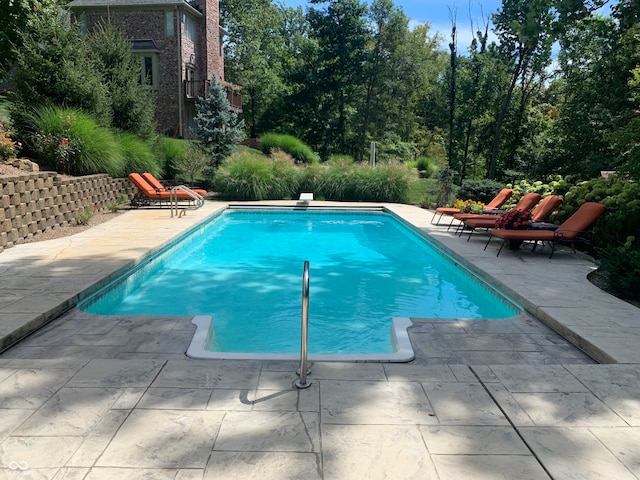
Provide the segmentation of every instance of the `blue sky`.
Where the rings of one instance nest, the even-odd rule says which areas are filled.
[[[459,1],[449,0],[393,0],[395,5],[401,8],[413,23],[430,23],[433,32],[439,32],[446,37],[445,46],[449,40],[451,29],[451,12],[455,13],[458,36],[458,51],[466,50],[471,40],[471,21],[474,25],[474,30],[483,25],[484,20],[499,9],[502,4],[501,0],[463,0]],[[305,12],[308,5],[307,0],[282,0],[286,6],[301,6]]]

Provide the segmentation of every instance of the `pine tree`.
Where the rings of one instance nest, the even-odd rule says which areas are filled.
[[[221,84],[213,77],[210,83],[209,91],[206,97],[198,99],[196,104],[197,114],[195,118],[195,132],[203,147],[210,154],[210,169],[215,170],[222,160],[231,153],[232,147],[243,139],[243,121],[238,121],[236,112],[232,112],[225,92]]]

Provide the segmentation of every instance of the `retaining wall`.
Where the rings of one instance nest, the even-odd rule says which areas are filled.
[[[58,227],[76,224],[76,216],[78,211],[87,205],[94,205],[96,211],[106,211],[106,204],[114,201],[123,193],[131,199],[137,190],[128,178],[115,179],[105,174],[99,174],[80,177],[64,178],[54,172],[35,172],[16,175],[0,175],[0,251],[18,244],[35,235]]]

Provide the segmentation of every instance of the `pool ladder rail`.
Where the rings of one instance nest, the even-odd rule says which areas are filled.
[[[299,378],[294,381],[294,386],[299,389],[305,389],[309,387],[312,382],[306,378],[311,372],[307,364],[308,344],[308,317],[309,295],[309,261],[305,261],[303,266],[302,287],[302,303],[301,326],[301,342],[300,365],[299,369],[297,371]]]
[[[175,214],[178,218],[187,213],[185,207],[179,207],[178,202],[178,192],[181,191],[187,194],[191,199],[194,205],[188,208],[198,209],[204,206],[204,197],[184,185],[179,185],[171,188],[169,202],[170,202],[171,216],[173,219],[175,211]]]

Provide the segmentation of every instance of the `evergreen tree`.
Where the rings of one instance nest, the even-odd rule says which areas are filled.
[[[242,132],[244,122],[238,121],[236,112],[232,112],[225,92],[221,84],[213,76],[210,83],[209,91],[206,97],[198,99],[196,104],[197,114],[195,118],[196,129],[195,134],[211,157],[209,166],[211,171],[215,170],[222,160],[231,153],[233,146],[242,140],[244,136]]]
[[[103,126],[111,126],[111,120],[108,88],[103,82],[102,74],[96,69],[89,52],[89,48],[77,28],[69,28],[63,14],[53,18],[34,18],[30,30],[21,32],[21,48],[15,50],[16,70],[14,77],[13,103],[11,113],[15,128],[19,130],[23,125],[25,115],[29,114],[32,107],[49,104],[60,105],[81,110],[91,115]]]
[[[16,60],[16,54],[22,47],[24,36],[21,34],[34,28],[34,23],[41,19],[52,18],[56,17],[57,0],[0,0],[0,45],[0,77],[10,70]]]
[[[149,137],[154,134],[156,127],[154,119],[154,111],[155,107],[153,90],[140,82],[140,69],[139,60],[132,55],[131,44],[123,32],[112,24],[100,24],[90,35],[87,39],[89,50],[96,69],[102,76],[102,82],[106,86],[110,100],[110,107],[111,125],[118,129],[136,134],[143,137]]]

